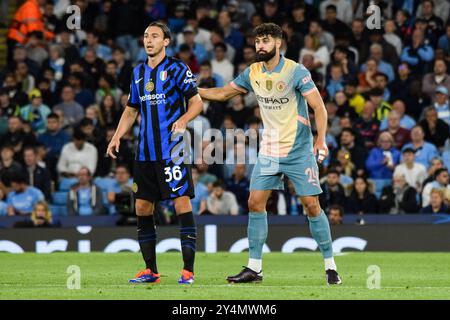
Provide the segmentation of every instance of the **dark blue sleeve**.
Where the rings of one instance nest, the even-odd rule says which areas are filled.
[[[131,77],[130,86],[130,90],[128,98],[128,102],[127,105],[133,108],[138,109],[140,108],[140,100],[138,91],[137,86],[138,85],[135,80],[134,77],[134,72],[133,72]]]
[[[198,92],[196,84],[197,79],[196,78],[191,71],[184,63],[179,63],[179,67],[181,70],[181,72],[175,72],[176,79],[175,77],[175,79],[177,87],[180,89],[184,97],[188,100],[194,96],[197,95]]]

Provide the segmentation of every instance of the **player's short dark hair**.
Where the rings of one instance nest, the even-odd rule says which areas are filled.
[[[170,30],[166,24],[156,21],[149,24],[148,27],[152,27],[153,26],[157,27],[161,29],[163,33],[163,38],[171,40],[171,34]]]
[[[253,35],[256,37],[261,37],[270,35],[274,38],[277,38],[282,39],[283,33],[281,27],[274,23],[263,23],[253,29]]]

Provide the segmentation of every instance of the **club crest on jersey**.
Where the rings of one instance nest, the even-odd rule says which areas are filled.
[[[165,81],[167,78],[167,71],[161,71],[160,74],[160,79],[161,81]]]
[[[279,92],[281,92],[285,90],[286,86],[286,84],[282,81],[278,81],[280,82],[277,82],[276,86],[276,90]]]
[[[138,186],[136,182],[134,182],[132,186],[132,189],[135,194],[138,190]]]
[[[266,80],[266,88],[268,91],[272,90],[273,84],[272,80]]]
[[[154,87],[154,83],[151,81],[150,81],[145,85],[145,89],[149,92],[153,91]]]

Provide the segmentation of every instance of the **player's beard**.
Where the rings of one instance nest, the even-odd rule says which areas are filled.
[[[258,62],[266,62],[273,58],[275,56],[276,52],[276,47],[274,46],[273,50],[267,53],[259,54],[261,53],[256,53],[255,57],[255,61]]]

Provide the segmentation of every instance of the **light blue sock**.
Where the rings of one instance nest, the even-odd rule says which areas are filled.
[[[330,227],[328,219],[326,215],[322,209],[318,217],[308,217],[309,222],[309,226],[311,234],[318,244],[320,250],[324,258],[325,259],[333,257],[332,241]]]
[[[250,259],[261,259],[262,257],[263,246],[266,240],[268,232],[267,214],[265,211],[264,213],[260,212],[261,213],[249,212],[248,230],[249,250],[249,255]]]

